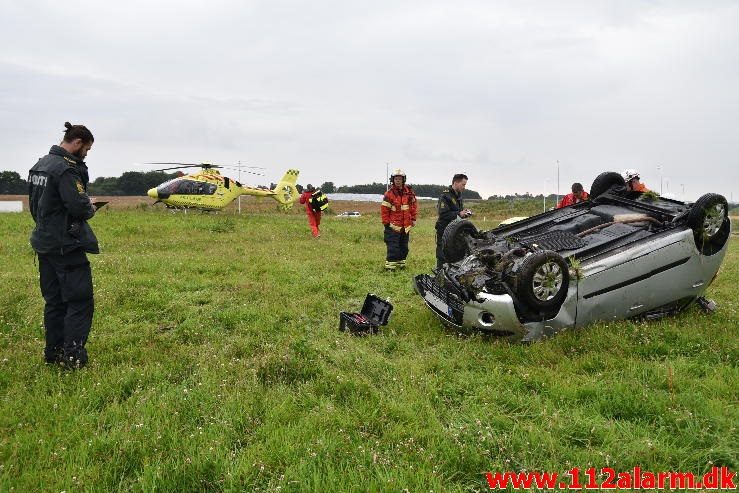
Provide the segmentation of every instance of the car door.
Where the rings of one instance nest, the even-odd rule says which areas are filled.
[[[692,231],[677,231],[665,235],[652,237],[610,255],[605,255],[592,262],[585,262],[582,267],[578,293],[578,305],[576,325],[581,326],[596,320],[616,320],[630,318],[690,295],[694,290],[697,253],[690,239]]]

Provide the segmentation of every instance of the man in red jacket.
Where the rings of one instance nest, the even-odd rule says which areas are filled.
[[[408,253],[409,233],[416,221],[417,213],[417,200],[412,188],[406,185],[406,174],[400,169],[396,169],[390,177],[392,186],[384,195],[381,207],[381,215],[384,228],[384,238],[387,248],[385,267],[388,271],[405,268]]]
[[[320,232],[319,227],[321,220],[321,211],[313,211],[311,204],[311,198],[316,189],[310,184],[308,184],[305,191],[301,195],[299,200],[301,204],[305,204],[306,213],[313,237],[318,238],[320,237]]]
[[[571,191],[572,189],[572,193],[565,195],[558,204],[556,208],[561,208],[581,202],[589,199],[589,194],[584,191],[582,184],[576,182],[572,184]]]

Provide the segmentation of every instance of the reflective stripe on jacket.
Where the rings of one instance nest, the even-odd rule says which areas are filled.
[[[416,220],[417,214],[417,199],[411,187],[404,185],[402,189],[393,186],[384,194],[383,201],[381,205],[381,215],[383,224],[388,225],[396,232],[409,231]]]

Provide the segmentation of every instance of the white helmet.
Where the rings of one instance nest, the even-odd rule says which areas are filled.
[[[639,178],[640,176],[639,172],[634,169],[627,169],[622,173],[623,179],[627,182],[631,181],[632,179]]]
[[[390,177],[390,181],[392,182],[395,176],[402,176],[403,178],[403,183],[405,183],[406,179],[406,175],[404,171],[402,169],[398,168],[393,171]]]

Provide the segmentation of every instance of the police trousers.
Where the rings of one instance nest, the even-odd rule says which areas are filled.
[[[64,255],[38,255],[41,293],[45,301],[44,318],[46,344],[45,349],[45,357],[48,362],[58,361],[63,354],[65,360],[84,365],[87,361],[87,353],[84,347],[91,329],[94,307],[92,278],[90,264],[84,251],[77,250]]]
[[[444,229],[436,229],[436,237],[435,235],[436,243],[436,265],[437,269],[441,267],[445,261],[443,250],[442,240],[443,234]]]

